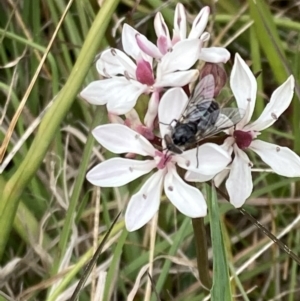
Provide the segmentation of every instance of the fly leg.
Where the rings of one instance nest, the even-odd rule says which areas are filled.
[[[197,144],[196,157],[197,163],[196,167],[198,168],[199,164],[198,153],[199,144]]]

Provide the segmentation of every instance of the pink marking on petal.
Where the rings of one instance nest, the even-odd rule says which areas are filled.
[[[147,40],[147,38],[139,34],[135,34],[137,35],[135,36],[137,44],[141,51],[153,58],[157,58],[157,59],[161,58],[162,55],[156,45],[155,45],[151,42]]]
[[[128,126],[130,129],[132,127],[132,123],[130,119],[128,118],[127,117],[124,121],[124,125]]]
[[[117,115],[110,113],[108,113],[108,119],[110,122],[111,123],[115,123],[124,124],[124,120],[120,117]]]
[[[181,40],[179,35],[177,35],[175,34],[172,39],[172,44],[173,46],[178,42]]]
[[[148,140],[152,140],[154,139],[154,135],[151,129],[150,129],[143,125],[138,125],[135,130],[145,137]]]
[[[131,159],[135,159],[137,156],[137,154],[133,153],[127,153],[125,156],[125,158]]]
[[[160,158],[157,164],[157,168],[159,169],[163,169],[165,168],[167,163],[171,160],[171,156],[170,154],[168,155],[167,153],[163,153],[159,151],[155,151],[155,157],[159,157]]]
[[[146,61],[142,59],[137,62],[136,75],[137,80],[141,83],[146,85],[151,86],[155,83],[154,77],[152,72],[152,68],[149,62]]]
[[[160,36],[157,40],[157,44],[158,48],[162,54],[165,54],[170,51],[169,45],[168,44],[168,40],[166,36]]]

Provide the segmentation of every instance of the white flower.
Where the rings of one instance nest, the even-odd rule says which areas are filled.
[[[187,43],[174,47],[172,52],[165,56],[153,71],[152,58],[141,52],[132,36],[139,33],[132,28],[125,24],[123,28],[122,37],[122,41],[125,52],[131,56],[136,62],[135,64],[124,52],[117,49],[109,49],[104,51],[96,64],[98,73],[106,78],[102,80],[95,81],[89,84],[80,94],[84,99],[93,104],[100,105],[107,104],[107,108],[110,113],[119,115],[129,112],[135,105],[138,98],[141,94],[152,94],[150,101],[150,114],[153,110],[157,115],[157,109],[159,97],[159,92],[165,87],[180,87],[190,83],[197,78],[199,73],[197,69],[187,70],[193,66],[197,59],[200,48],[200,41],[196,40],[192,40]],[[152,127],[151,122],[145,122],[148,127]]]
[[[197,149],[188,150],[179,155],[172,154],[167,151],[159,151],[144,137],[136,132],[125,126],[120,124],[110,124],[106,125],[102,125],[93,130],[93,134],[97,141],[110,151],[118,154],[125,153],[134,153],[152,158],[145,160],[136,160],[121,158],[116,158],[110,159],[101,163],[88,172],[87,179],[94,185],[105,187],[116,187],[124,185],[148,173],[154,169],[156,170],[144,183],[138,192],[131,197],[125,215],[125,223],[128,230],[133,231],[138,229],[147,223],[154,215],[158,211],[159,207],[161,192],[163,187],[167,197],[177,208],[182,213],[192,218],[205,216],[207,209],[206,203],[202,194],[198,189],[185,183],[178,174],[176,168],[176,164],[182,168],[191,171],[196,171],[207,175],[214,174],[222,170],[227,166],[231,159],[229,154],[216,144],[208,143],[201,146]],[[184,92],[179,88],[174,88],[167,91],[162,98],[159,109],[159,117],[162,122],[169,122],[171,118],[178,118],[178,112],[182,111],[188,99]],[[161,123],[160,128],[162,137],[169,130],[167,125]],[[171,107],[168,106],[172,103]]]
[[[197,39],[201,40],[201,45],[209,39],[210,35],[204,31],[208,21],[210,10],[208,6],[204,7],[198,14],[193,22],[191,30],[188,36],[187,35],[186,13],[184,6],[180,3],[178,3],[175,10],[173,35],[172,40],[167,26],[161,13],[159,12],[155,15],[154,26],[157,37],[157,46],[146,38],[146,37],[140,34],[134,34],[138,45],[143,52],[156,59],[160,59],[166,55],[174,49],[175,45],[180,44],[180,48],[185,49],[189,42],[189,41]],[[230,53],[223,47],[212,47],[206,48],[202,47],[198,54],[198,59],[212,63],[226,63],[230,57]]]
[[[236,100],[239,108],[243,109],[246,113],[243,119],[236,125],[235,129],[232,128],[229,132],[231,136],[224,141],[228,145],[232,145],[235,155],[226,184],[231,203],[236,207],[240,207],[251,194],[253,187],[251,172],[252,164],[244,150],[250,149],[260,156],[261,159],[272,168],[274,172],[280,175],[288,177],[295,177],[300,176],[300,158],[292,151],[288,147],[283,147],[256,139],[260,132],[272,125],[287,108],[292,100],[294,87],[294,78],[292,75],[278,88],[273,93],[269,102],[260,116],[256,121],[250,123],[256,101],[257,85],[256,80],[250,69],[240,56],[236,54],[233,68],[230,79],[230,85]]]

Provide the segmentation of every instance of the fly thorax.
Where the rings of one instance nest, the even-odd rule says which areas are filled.
[[[186,144],[193,143],[195,140],[195,136],[197,132],[197,124],[192,122],[188,122],[190,123],[181,124],[177,124],[177,125],[174,130],[172,137],[172,139],[175,145],[182,146],[183,146]]]

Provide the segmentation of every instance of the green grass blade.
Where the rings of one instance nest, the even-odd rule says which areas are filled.
[[[213,285],[211,291],[211,295],[212,301],[226,300],[227,301],[232,300],[232,296],[230,282],[227,258],[225,248],[225,243],[223,239],[222,228],[220,222],[220,217],[217,199],[216,193],[214,187],[210,187],[206,186],[206,193],[209,210],[209,214],[211,231],[211,235],[213,254]]]
[[[110,17],[113,13],[119,1],[117,0],[106,0],[97,16],[89,33],[67,82],[58,95],[55,102],[43,118],[36,136],[26,156],[16,172],[5,186],[0,207],[0,222],[1,226],[0,235],[0,258],[2,257],[11,228],[12,224],[19,202],[19,198],[27,184],[31,179],[41,163],[56,132],[58,127],[65,116],[68,112],[81,86],[93,60],[101,42],[104,37],[106,29],[110,21]]]

